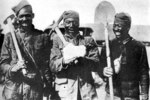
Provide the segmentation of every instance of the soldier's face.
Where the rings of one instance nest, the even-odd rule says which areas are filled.
[[[19,22],[19,25],[23,28],[27,28],[31,27],[32,23],[32,18],[33,20],[34,14],[32,12],[32,8],[29,6],[27,6],[23,8],[18,12],[17,18]]]
[[[66,32],[70,34],[71,35],[75,36],[77,34],[79,27],[79,20],[72,18],[68,18],[64,20],[64,25]]]
[[[120,22],[114,22],[113,26],[113,30],[116,36],[116,38],[120,39],[124,37],[124,36],[128,34],[129,27],[126,27],[128,26],[124,23]]]

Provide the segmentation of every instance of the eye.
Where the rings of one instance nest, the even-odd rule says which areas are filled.
[[[27,18],[32,18],[32,15],[30,14],[26,14],[18,16],[20,18],[26,17]]]
[[[68,25],[72,24],[76,26],[80,25],[79,24],[77,21],[67,21],[66,19],[65,23]]]
[[[72,23],[70,22],[72,21],[67,21],[66,19],[65,23],[68,24]]]
[[[26,14],[25,17],[30,18],[33,16],[30,14]]]
[[[74,25],[78,26],[80,24],[76,21],[74,21]]]

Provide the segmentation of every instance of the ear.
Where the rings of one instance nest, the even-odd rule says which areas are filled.
[[[32,18],[34,18],[35,14],[33,12],[32,14]]]
[[[127,29],[129,32],[130,28],[130,27],[128,27]]]
[[[15,20],[18,24],[19,22],[19,18],[17,17],[16,16]]]

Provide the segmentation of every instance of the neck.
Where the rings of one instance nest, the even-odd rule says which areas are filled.
[[[23,39],[26,37],[28,37],[31,33],[31,29],[20,29],[20,33],[22,34],[20,34]]]
[[[118,41],[124,43],[128,38],[129,40],[130,36],[131,35],[127,34],[122,37],[123,38],[118,39]]]
[[[32,31],[32,27],[22,27],[21,26],[20,31],[27,34],[31,32]]]
[[[75,39],[77,37],[78,33],[76,32],[74,33],[66,33],[70,38]]]

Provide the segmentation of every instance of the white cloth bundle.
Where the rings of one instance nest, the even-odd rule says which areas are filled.
[[[114,63],[115,73],[118,74],[121,68],[120,62],[121,58],[120,56],[118,59],[117,57],[114,61]]]
[[[71,43],[69,43],[63,50],[63,56],[65,61],[74,59],[80,57],[84,57],[86,53],[86,47],[84,45],[76,46],[75,46]]]

